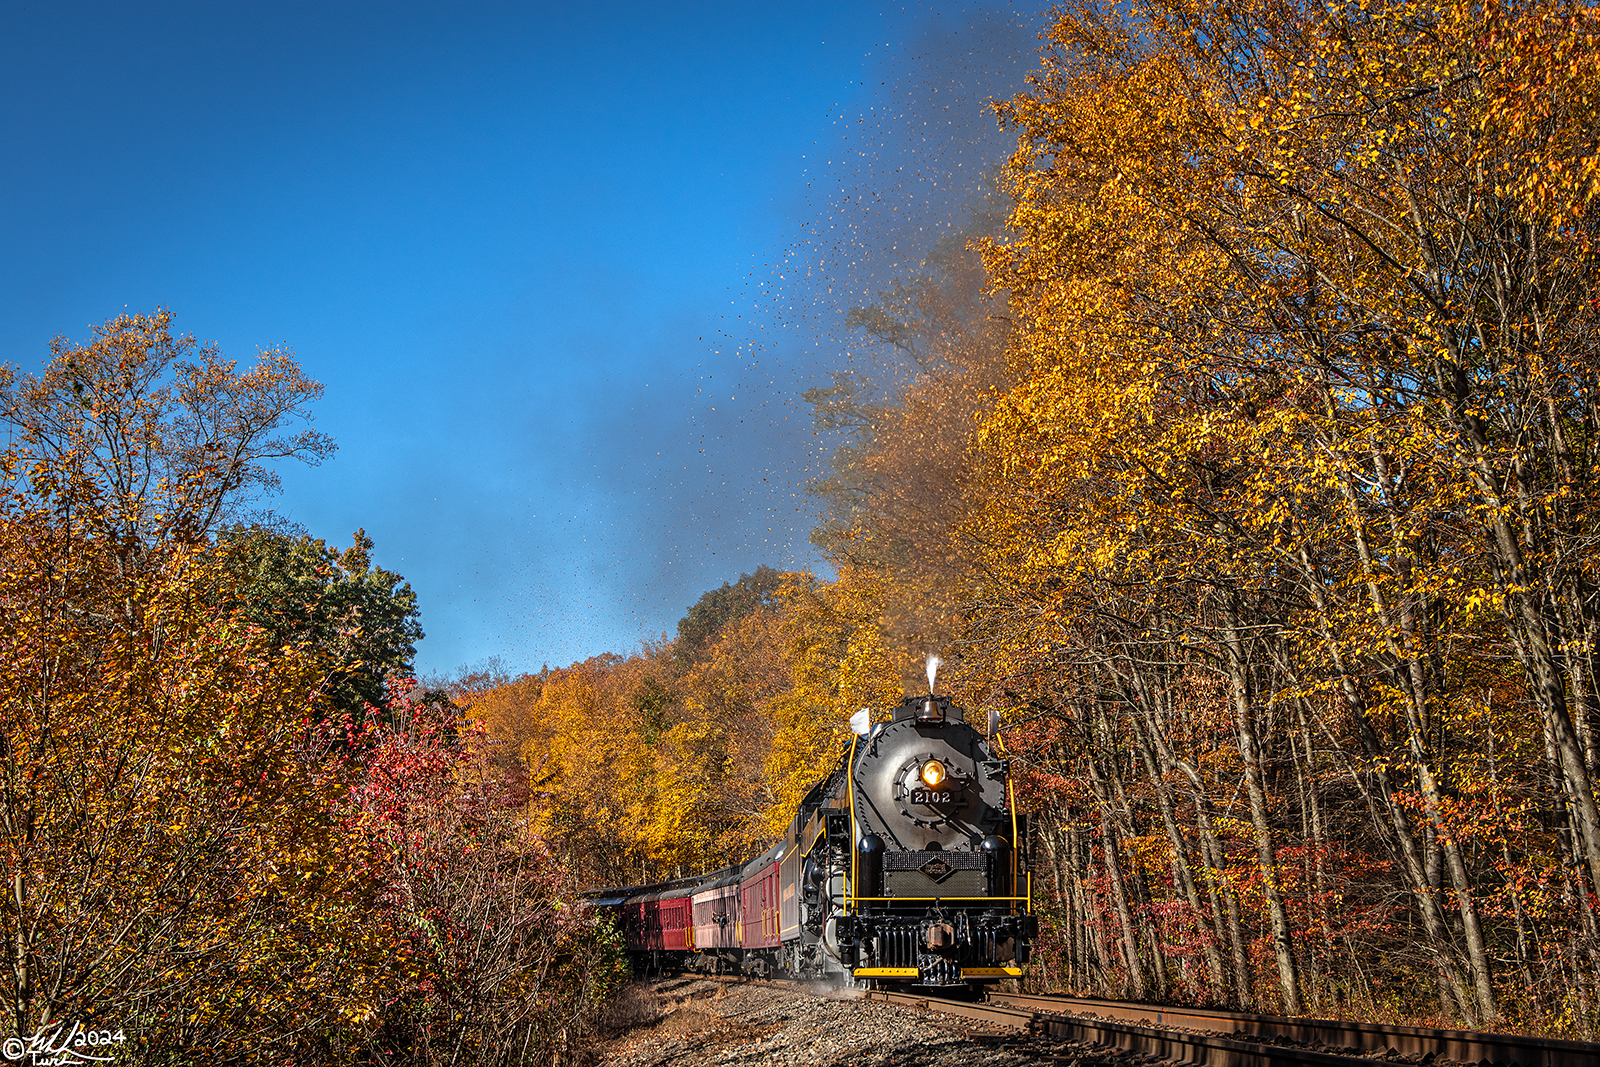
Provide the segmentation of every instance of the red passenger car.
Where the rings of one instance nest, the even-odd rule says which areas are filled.
[[[743,946],[746,951],[781,948],[779,924],[779,863],[785,846],[781,843],[750,863],[740,889],[742,898]]]
[[[630,896],[621,907],[624,934],[629,952],[685,952],[693,948],[691,907],[688,893],[698,880],[685,879]]]
[[[694,947],[702,956],[702,964],[713,963],[703,957],[715,957],[715,965],[719,970],[724,962],[737,969],[739,958],[737,951],[740,947],[739,882],[742,869],[741,865],[728,869],[704,881],[691,899],[694,929]]]

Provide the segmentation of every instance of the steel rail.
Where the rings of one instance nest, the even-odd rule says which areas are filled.
[[[1495,1033],[1424,1028],[1356,1021],[1296,1018],[1096,999],[996,993],[989,996],[996,1003],[1048,1012],[1064,1012],[1130,1022],[1195,1028],[1235,1034],[1284,1039],[1315,1046],[1371,1052],[1392,1049],[1401,1056],[1433,1056],[1471,1064],[1484,1063],[1509,1067],[1595,1067],[1600,1064],[1600,1044]]]
[[[1032,1009],[871,990],[865,997],[950,1014],[1018,1030],[1102,1045],[1113,1045],[1173,1062],[1211,1067],[1373,1067],[1370,1059],[1317,1052],[1299,1048],[1246,1042],[1229,1038],[1093,1018],[1062,1015]]]
[[[911,994],[871,991],[866,997],[974,1019],[1013,1029],[1126,1048],[1176,1062],[1217,1067],[1352,1067],[1373,1064],[1372,1052],[1417,1057],[1425,1064],[1440,1059],[1498,1067],[1594,1067],[1600,1063],[1600,1044],[1509,1035],[1330,1020],[1302,1019],[1095,999],[991,993],[987,1003],[973,1003]],[[1317,1046],[1330,1051],[1269,1043],[1273,1038]],[[1173,1027],[1212,1031],[1197,1034]]]

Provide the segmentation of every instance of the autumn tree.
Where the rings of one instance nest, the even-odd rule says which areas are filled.
[[[607,653],[541,677],[537,703],[530,708],[535,718],[521,753],[530,783],[530,800],[540,831],[556,844],[564,862],[585,882],[613,884],[646,882],[681,865],[684,849],[692,854],[699,844],[690,836],[667,841],[661,850],[651,848],[651,828],[671,815],[656,816],[655,746],[666,727],[670,708],[644,680],[665,667],[662,656],[648,651],[631,658]]]
[[[378,1063],[431,1065],[468,1062],[486,1065],[580,1061],[594,1037],[598,1009],[622,984],[629,970],[620,940],[604,915],[579,908],[571,884],[543,841],[527,834],[517,793],[485,747],[483,724],[463,720],[453,703],[394,692],[384,714],[369,724],[362,780],[355,794],[363,835],[372,845],[372,870],[380,895],[372,918],[397,934],[395,956],[401,986],[364,1037]]]
[[[483,694],[476,705],[501,739],[522,735],[522,760],[536,817],[567,860],[592,881],[635,882],[705,870],[744,859],[768,843],[770,814],[782,791],[769,765],[776,724],[773,706],[792,685],[788,639],[783,627],[783,591],[794,578],[764,567],[704,594],[680,623],[677,641],[647,646],[628,658],[610,654],[507,683]]]
[[[743,574],[733,583],[724,582],[721,586],[702,595],[677,624],[674,654],[679,664],[687,664],[704,654],[709,644],[725,627],[746,617],[758,609],[772,607],[783,576],[772,568],[764,565],[758,567],[753,573]]]
[[[146,1056],[205,1046],[239,1058],[322,1044],[328,1031],[373,1016],[389,988],[384,930],[366,923],[373,892],[341,807],[350,774],[309,727],[317,721],[323,658],[305,643],[281,644],[234,608],[240,561],[203,540],[205,531],[270,477],[253,465],[273,454],[324,454],[319,438],[272,439],[315,387],[279,355],[238,376],[209,348],[193,363],[181,362],[193,342],[170,338],[165,315],[116,319],[81,349],[58,341],[51,365],[38,380],[6,370],[5,415],[16,430],[4,455],[0,507],[0,710],[0,838],[8,886],[0,910],[7,958],[0,990],[11,1031],[22,1036],[67,1018],[125,1025]]]
[[[1583,94],[1543,83],[1506,42],[1531,41],[1569,59],[1574,86],[1593,78],[1582,13],[1555,7],[1216,5],[1154,4],[1064,9],[1034,88],[1001,109],[1024,136],[1011,170],[1013,232],[987,255],[1022,324],[1011,352],[1019,382],[985,423],[982,446],[1007,494],[973,519],[973,537],[987,545],[988,659],[1013,670],[1018,694],[1069,723],[1085,760],[1121,734],[1159,800],[1171,780],[1188,785],[1200,819],[1212,787],[1173,731],[1172,696],[1210,675],[1229,714],[1281,1005],[1296,1011],[1329,930],[1310,883],[1295,886],[1285,855],[1326,845],[1313,769],[1323,758],[1351,771],[1375,817],[1369,832],[1410,896],[1446,1011],[1480,1023],[1497,1019],[1506,987],[1494,947],[1528,942],[1525,902],[1491,898],[1510,856],[1466,812],[1493,810],[1501,833],[1528,832],[1506,809],[1505,782],[1485,782],[1481,725],[1496,698],[1538,709],[1570,829],[1557,837],[1584,868],[1567,920],[1593,933],[1592,768],[1581,743],[1590,695],[1585,466],[1593,344],[1585,150],[1552,115],[1582,120]],[[1165,814],[1174,879],[1192,902],[1183,867],[1222,869],[1203,820],[1189,843]],[[1560,155],[1559,212],[1518,191],[1539,151]],[[1104,766],[1093,804],[1135,837],[1125,787]],[[1163,962],[1130,921],[1122,921],[1129,982]],[[1465,655],[1468,647],[1504,656],[1523,676]],[[1555,965],[1592,970],[1591,948]],[[1114,835],[1100,842],[1112,883]],[[1233,994],[1248,998],[1251,976],[1241,973]],[[1514,920],[1490,931],[1489,911]]]
[[[290,459],[315,464],[333,454],[333,441],[309,427],[309,406],[321,393],[322,385],[306,378],[288,350],[260,351],[254,366],[243,372],[213,344],[197,342],[192,335],[173,336],[171,312],[161,309],[151,314],[125,314],[94,328],[92,340],[80,345],[60,336],[51,343],[52,358],[40,377],[19,372],[9,364],[0,369],[0,419],[14,429],[12,445],[21,464],[38,464],[41,471],[75,471],[96,487],[103,508],[114,518],[114,534],[130,544],[148,544],[168,537],[196,541],[281,484],[269,462]]]
[[[513,789],[453,704],[403,676],[419,634],[415,596],[398,576],[375,566],[363,532],[348,550],[254,526],[220,527],[275,484],[267,460],[324,457],[332,446],[311,431],[292,432],[318,390],[284,353],[269,353],[242,374],[211,347],[171,336],[166,314],[113,319],[82,348],[59,341],[41,377],[4,370],[4,416],[15,428],[0,463],[0,852],[5,864],[0,992],[6,1031],[21,1037],[71,1021],[126,1033],[122,1055],[142,1061],[441,1063],[547,1062],[574,1054],[622,966],[613,930],[573,908],[570,887],[527,825]]]
[[[310,644],[326,659],[328,674],[322,690],[336,712],[359,717],[368,708],[383,708],[387,699],[386,681],[393,676],[412,676],[416,642],[422,638],[417,599],[409,584],[398,575],[372,563],[373,540],[362,530],[355,531],[350,548],[336,549],[309,535],[293,536],[257,526],[226,527],[217,538],[220,546],[237,560],[245,579],[232,595],[247,619],[285,645]]]

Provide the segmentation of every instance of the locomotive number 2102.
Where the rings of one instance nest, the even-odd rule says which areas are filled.
[[[954,794],[949,790],[944,791],[925,789],[914,789],[910,791],[909,802],[913,804],[931,805],[936,804],[949,804],[954,798]]]

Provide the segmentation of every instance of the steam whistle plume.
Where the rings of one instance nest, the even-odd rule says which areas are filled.
[[[930,696],[934,693],[936,678],[938,670],[942,663],[940,657],[935,654],[929,654],[926,661],[926,670],[928,681]]]

